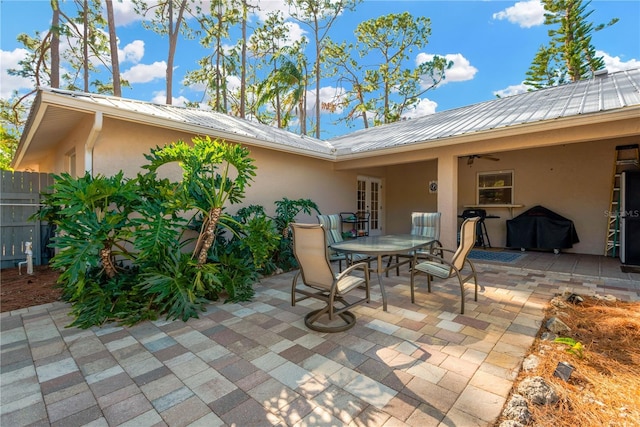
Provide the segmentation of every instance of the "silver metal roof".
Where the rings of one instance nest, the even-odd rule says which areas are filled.
[[[338,155],[359,153],[397,147],[501,128],[618,109],[630,106],[640,105],[640,69],[635,69],[597,76],[590,79],[502,98],[441,112],[418,118],[361,130],[327,140],[338,150]]]
[[[95,106],[92,110],[100,110],[108,114],[115,114],[119,112],[124,116],[139,120],[145,117],[162,120],[166,125],[173,123],[181,123],[237,136],[243,138],[269,143],[277,146],[330,155],[335,151],[329,143],[309,136],[296,134],[279,128],[221,113],[200,109],[158,104],[104,95],[68,91],[56,89],[46,89],[52,93],[66,95],[74,99],[86,102]]]
[[[100,112],[109,117],[215,137],[267,148],[331,160],[373,153],[378,150],[407,148],[437,141],[440,145],[449,143],[448,138],[474,134],[494,129],[501,129],[608,111],[640,106],[640,68],[597,76],[591,79],[493,100],[437,113],[419,118],[361,130],[324,141],[308,136],[303,136],[281,129],[225,114],[204,110],[157,104],[109,96],[52,89],[40,89],[32,107],[14,162],[34,161],[59,140],[60,135],[66,135],[88,113]]]

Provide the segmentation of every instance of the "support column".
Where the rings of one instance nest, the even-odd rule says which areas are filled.
[[[449,154],[438,156],[438,163],[437,167],[438,173],[438,183],[437,204],[438,212],[441,212],[441,227],[440,240],[444,247],[452,249],[457,247],[458,220],[457,215],[458,185],[458,161],[457,157]]]

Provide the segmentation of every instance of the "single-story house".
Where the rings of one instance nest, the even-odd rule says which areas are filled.
[[[616,146],[640,143],[640,69],[610,73],[600,73],[591,79],[493,100],[355,132],[327,140],[319,140],[223,114],[100,95],[42,88],[38,91],[12,165],[13,169],[82,175],[87,171],[110,176],[120,170],[133,177],[139,170],[149,149],[181,139],[187,141],[200,134],[247,146],[258,169],[256,179],[247,192],[247,202],[273,209],[275,200],[309,198],[316,202],[323,213],[363,210],[371,212],[370,233],[408,233],[411,211],[441,211],[441,240],[446,247],[455,247],[461,212],[467,207],[480,206],[495,218],[485,220],[493,247],[506,246],[506,220],[539,204],[573,221],[580,240],[569,252],[602,255],[605,248],[612,177]]]

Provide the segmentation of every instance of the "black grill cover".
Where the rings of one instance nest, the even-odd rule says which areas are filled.
[[[507,247],[512,248],[537,249],[562,249],[571,248],[574,243],[578,243],[579,239],[576,231],[573,222],[550,210],[541,206],[536,206],[514,218],[506,221],[507,225]]]

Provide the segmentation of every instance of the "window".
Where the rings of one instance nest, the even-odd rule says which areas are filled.
[[[477,190],[477,205],[514,204],[513,189],[513,171],[495,171],[493,172],[482,172],[478,173]]]

